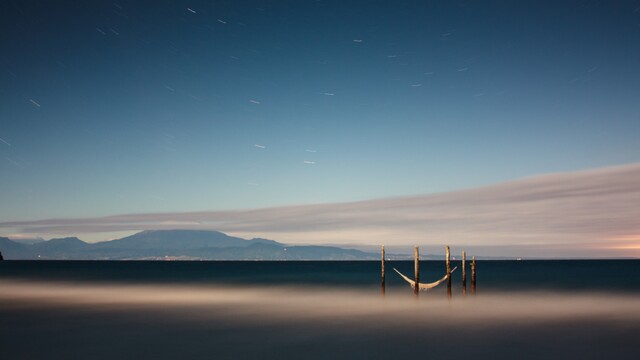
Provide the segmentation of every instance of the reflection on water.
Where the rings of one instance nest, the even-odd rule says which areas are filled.
[[[384,358],[422,354],[433,356],[455,355],[498,358],[531,358],[568,356],[575,358],[632,358],[639,349],[636,341],[640,325],[640,299],[637,294],[522,292],[511,294],[506,292],[486,293],[473,297],[455,297],[451,302],[442,294],[421,294],[417,300],[408,288],[381,297],[377,291],[318,288],[303,289],[298,286],[258,286],[148,285],[30,281],[4,278],[0,283],[0,349],[11,358],[38,358],[49,357],[82,358],[88,356],[95,358],[130,357],[147,358],[172,358],[183,356],[194,358],[240,358],[250,356],[260,358]]]
[[[150,308],[161,307],[165,309],[195,307],[225,308],[227,312],[254,314],[265,318],[274,317],[303,318],[320,316],[325,317],[360,316],[391,316],[398,319],[412,320],[425,316],[430,322],[457,320],[462,321],[491,320],[491,321],[527,319],[560,319],[564,318],[606,316],[640,320],[640,297],[633,295],[615,295],[600,293],[574,295],[551,293],[497,293],[475,296],[457,297],[450,301],[444,296],[422,292],[417,302],[410,289],[381,297],[378,293],[364,290],[349,290],[326,288],[276,287],[260,287],[148,285],[96,284],[62,282],[58,283],[0,280],[0,300],[35,306],[72,306],[86,305],[100,307],[136,305]],[[205,314],[196,314],[200,318]]]

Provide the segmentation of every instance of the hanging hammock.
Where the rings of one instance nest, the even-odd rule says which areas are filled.
[[[436,287],[437,286],[446,280],[450,276],[446,275],[445,276],[438,280],[434,282],[430,283],[418,283],[419,287],[419,290],[429,290]],[[410,284],[412,288],[415,288],[415,281],[409,278],[398,271],[397,269],[393,268],[393,270],[397,272],[402,278]],[[451,271],[452,274],[457,268],[458,267],[454,267]]]

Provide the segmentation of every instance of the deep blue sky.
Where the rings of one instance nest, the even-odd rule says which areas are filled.
[[[0,4],[0,221],[132,213],[256,208],[287,204],[337,202],[448,191],[544,173],[585,169],[640,161],[640,1],[180,1],[13,1]]]

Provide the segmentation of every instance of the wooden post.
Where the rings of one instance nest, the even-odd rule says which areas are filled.
[[[466,290],[467,292],[466,283],[466,252],[464,251],[462,251],[462,290],[463,296],[466,296]]]
[[[414,266],[415,282],[414,293],[417,297],[418,296],[419,292],[419,248],[415,245],[414,252]]]
[[[386,289],[385,278],[385,249],[384,245],[382,245],[381,250],[381,292],[384,297]]]
[[[446,245],[446,265],[447,285],[447,295],[450,300],[452,297],[452,291],[451,276],[450,255],[450,247]]]
[[[472,257],[471,270],[471,291],[472,295],[475,295],[476,291],[476,267],[475,256]]]

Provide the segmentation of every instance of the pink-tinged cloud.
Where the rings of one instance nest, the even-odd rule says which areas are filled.
[[[479,188],[436,194],[381,199],[355,202],[288,206],[237,211],[218,211],[148,214],[131,214],[96,218],[62,219],[0,223],[0,228],[17,229],[22,233],[68,235],[82,233],[133,231],[148,229],[213,229],[245,237],[267,237],[290,243],[379,244],[395,246],[414,244],[448,244],[454,246],[483,249],[489,253],[544,256],[640,256],[640,163],[584,171],[537,176]]]

